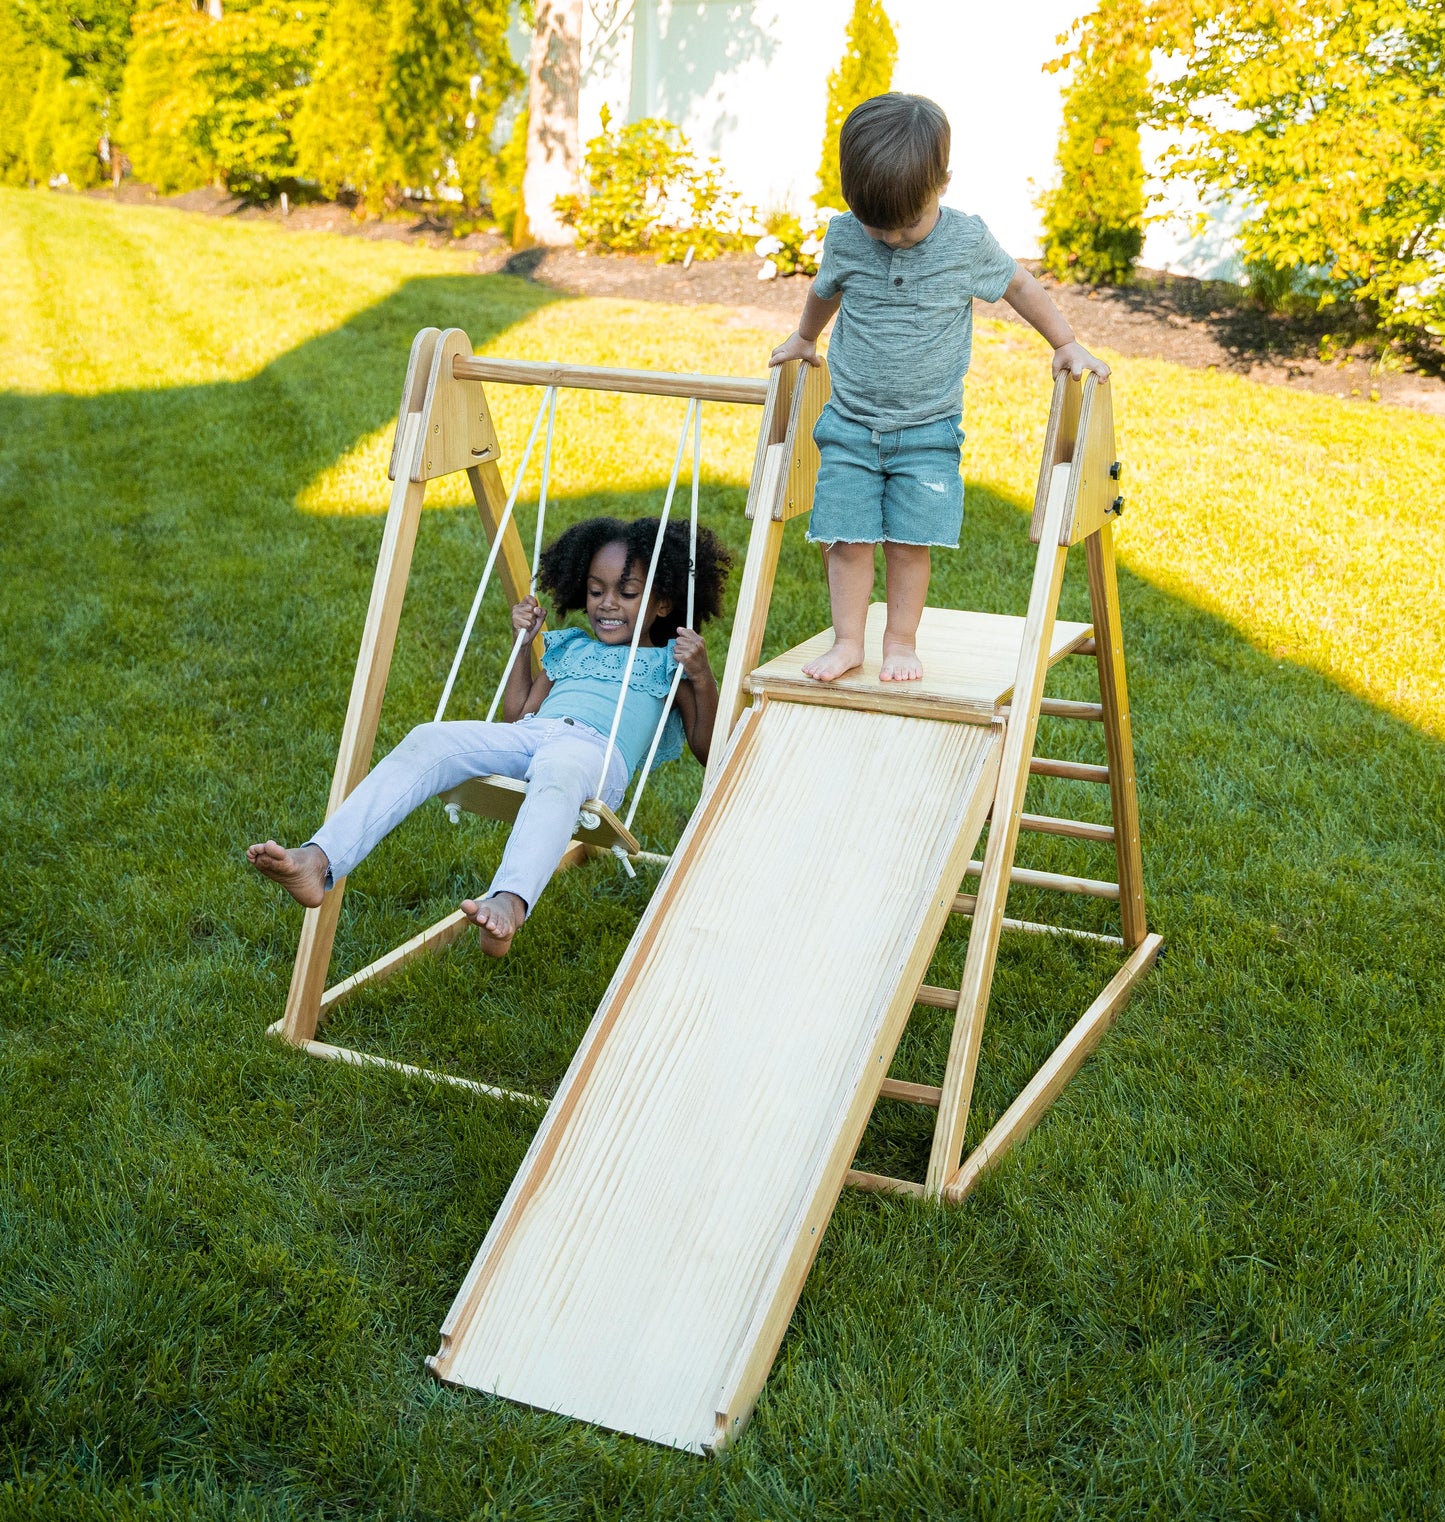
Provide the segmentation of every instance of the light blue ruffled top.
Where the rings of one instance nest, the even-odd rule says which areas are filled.
[[[538,710],[539,717],[576,719],[605,736],[610,732],[629,651],[628,645],[605,645],[580,628],[571,627],[544,633],[543,669],[554,683]],[[631,775],[645,759],[677,666],[673,656],[674,641],[663,648],[638,646],[616,742]],[[673,706],[659,744],[655,764],[680,758],[684,736],[680,713]]]

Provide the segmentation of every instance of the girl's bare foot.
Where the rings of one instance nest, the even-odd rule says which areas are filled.
[[[835,638],[834,644],[825,654],[805,664],[802,669],[805,675],[821,682],[834,681],[862,664],[864,651],[861,641],[843,641]]]
[[[488,955],[499,958],[507,954],[516,931],[526,919],[526,905],[518,896],[508,892],[500,892],[481,901],[466,900],[461,903],[462,912],[478,927],[481,949]]]
[[[920,680],[923,675],[923,669],[915,648],[911,644],[891,643],[885,640],[881,667],[879,673],[879,682],[903,682]]]
[[[289,850],[272,840],[252,845],[247,850],[247,859],[258,872],[281,885],[297,901],[307,908],[318,907],[324,900],[325,880],[329,865],[326,855],[318,846],[308,845]]]

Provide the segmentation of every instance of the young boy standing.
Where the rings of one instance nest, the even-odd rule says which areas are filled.
[[[817,366],[816,341],[834,315],[841,313],[828,351],[833,393],[813,433],[822,458],[807,538],[825,544],[835,643],[803,670],[818,681],[832,681],[863,663],[866,614],[874,578],[874,545],[883,543],[886,567],[887,617],[880,681],[911,681],[923,676],[915,642],[928,588],[931,546],[957,547],[962,520],[961,395],[971,352],[973,297],[1006,301],[1054,347],[1053,373],[1109,375],[1109,367],[1082,347],[1042,286],[999,246],[981,219],[938,204],[949,181],[950,126],[940,107],[924,97],[891,93],[865,100],[849,114],[840,132],[841,189],[850,210],[828,222],[823,254],[797,329],[770,357],[772,367],[795,359]]]

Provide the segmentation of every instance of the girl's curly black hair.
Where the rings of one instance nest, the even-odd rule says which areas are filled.
[[[625,521],[605,516],[582,521],[568,528],[542,552],[538,579],[552,598],[557,619],[573,611],[585,610],[588,576],[594,555],[609,543],[622,543],[627,553],[627,569],[649,566],[660,520],[654,518]],[[661,647],[674,637],[686,619],[689,550],[689,527],[685,522],[669,522],[659,555],[653,587],[653,598],[669,601],[671,612],[654,620],[647,632],[652,645]],[[721,611],[725,582],[733,560],[730,553],[712,531],[699,525],[697,543],[694,630]]]

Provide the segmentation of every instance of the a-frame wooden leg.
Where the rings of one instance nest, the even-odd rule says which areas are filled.
[[[1141,945],[1147,933],[1143,885],[1143,868],[1131,722],[1126,677],[1112,526],[1108,521],[1085,541],[1086,556],[1109,773],[1123,937],[1130,951]]]
[[[1043,522],[993,808],[929,1164],[925,1186],[928,1197],[938,1199],[961,1161],[962,1148],[1027,784],[1052,633],[1068,549],[1060,541],[1065,514],[1071,506],[1064,493],[1055,491],[1049,498]]]
[[[404,470],[397,471],[326,813],[330,817],[369,770],[426,484],[411,481]],[[306,912],[282,1026],[282,1036],[296,1045],[312,1039],[316,1030],[344,888],[342,879],[328,892],[321,906]],[[422,425],[422,413],[412,411],[402,419],[402,460],[409,461]]]

